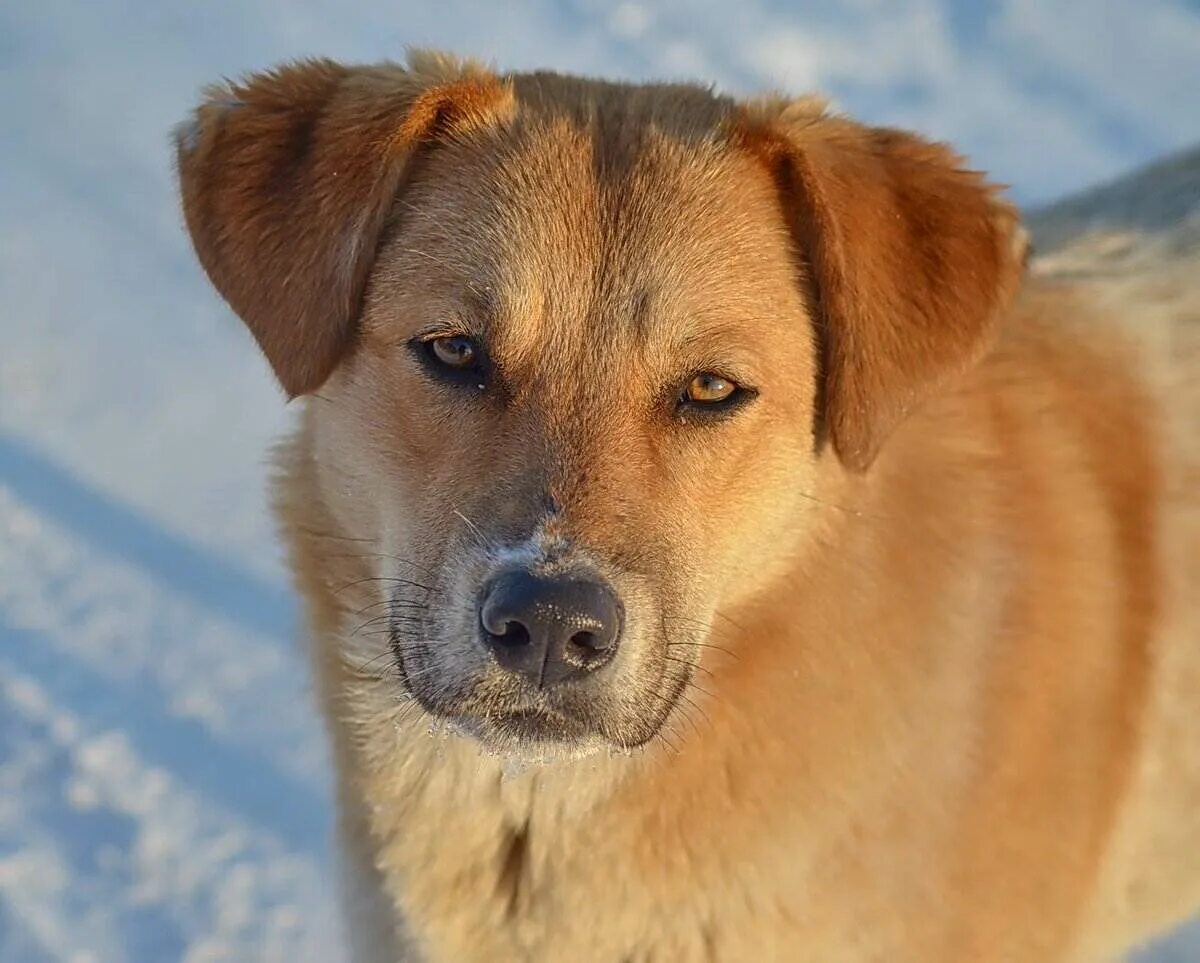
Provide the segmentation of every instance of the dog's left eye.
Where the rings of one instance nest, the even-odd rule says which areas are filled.
[[[697,419],[720,418],[731,414],[753,399],[757,392],[740,384],[731,378],[711,371],[702,371],[694,374],[683,387],[678,398],[678,412],[681,417]]]
[[[735,382],[710,372],[703,372],[694,376],[687,385],[684,394],[687,401],[694,404],[717,404],[728,401],[738,391],[739,387]]]

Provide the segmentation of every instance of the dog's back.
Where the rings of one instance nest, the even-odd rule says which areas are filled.
[[[1136,725],[1138,741],[1134,764],[1103,871],[1080,960],[1096,959],[1101,947],[1123,944],[1188,916],[1200,903],[1200,746],[1195,707],[1200,688],[1200,463],[1200,280],[1195,269],[1200,258],[1200,226],[1184,224],[1157,236],[1112,231],[1087,235],[1035,265],[1036,274],[1075,285],[1125,334],[1132,369],[1141,373],[1158,409],[1157,446],[1163,454],[1160,509],[1155,523],[1160,544],[1159,628],[1152,641],[1146,701]],[[1125,453],[1116,450],[1111,456],[1119,461]]]

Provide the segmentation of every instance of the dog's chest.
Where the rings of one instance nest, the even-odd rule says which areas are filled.
[[[366,787],[373,802],[373,835],[382,842],[376,858],[405,929],[433,960],[620,959],[635,953],[641,959],[705,959],[705,930],[700,908],[668,901],[654,881],[618,857],[626,842],[614,838],[605,812],[587,804],[590,778],[587,770],[564,779],[546,771],[506,774],[497,761],[478,755],[478,750],[430,741],[411,746],[407,761]]]

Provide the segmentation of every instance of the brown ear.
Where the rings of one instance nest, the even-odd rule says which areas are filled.
[[[780,108],[764,141],[760,115],[757,144],[765,143],[784,186],[800,252],[805,259],[817,309],[823,352],[824,425],[839,459],[857,472],[869,467],[888,435],[911,409],[951,377],[973,365],[993,343],[1002,312],[1014,294],[1022,272],[1026,243],[1015,209],[997,198],[997,192],[948,148],[897,130],[868,127],[827,115],[811,100]]]
[[[433,138],[484,122],[512,100],[508,86],[478,67],[430,54],[411,54],[408,69],[395,64],[351,68],[326,60],[304,61],[252,76],[243,83],[210,89],[191,122],[176,130],[177,162],[184,214],[197,255],[215,286],[249,328],[290,396],[317,390],[333,370],[351,340],[363,292],[383,225],[417,148]]]

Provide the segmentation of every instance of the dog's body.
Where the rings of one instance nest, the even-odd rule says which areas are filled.
[[[929,173],[945,158],[888,133],[872,143],[872,180],[853,131],[812,108],[769,104],[739,112],[695,90],[602,87],[543,75],[504,82],[437,60],[412,70],[267,77],[210,102],[180,143],[185,206],[202,261],[256,334],[290,392],[315,392],[282,455],[278,505],[315,637],[316,675],[337,758],[351,937],[362,960],[579,960],[1064,961],[1105,959],[1200,906],[1200,301],[1184,267],[1108,299],[1035,278],[1010,303],[1023,251],[1011,212],[963,174]],[[341,135],[447,125],[425,165],[358,192],[357,237],[333,255],[335,277],[356,276],[359,294],[322,304],[327,322],[354,329],[352,349],[311,331],[305,305],[331,288],[251,289],[228,254],[245,237],[269,276],[286,220],[227,170],[222,153],[264,140],[315,154],[247,178],[285,193],[312,175],[358,177],[321,139],[350,83],[356,94],[394,82],[404,116],[363,107]],[[622,648],[609,666],[564,688],[593,699],[583,708],[545,690],[520,695],[458,636],[493,571],[559,572],[563,557],[618,586],[624,606]],[[670,302],[684,322],[721,312],[689,372],[745,355],[761,389],[735,423],[646,426],[658,394],[625,404],[660,363],[627,342],[651,343]],[[490,345],[505,401],[421,400],[425,382],[407,372],[408,317],[456,313],[446,277],[460,274],[479,301],[510,306],[474,343]],[[918,298],[930,304],[891,342],[855,319],[896,319]],[[569,739],[517,728],[506,702],[575,731]],[[307,97],[322,110],[299,137],[286,110]],[[766,346],[732,337],[740,315],[758,321]],[[301,243],[297,256],[318,276],[326,263]],[[454,391],[493,391],[482,372]],[[341,195],[311,202],[325,217]]]

